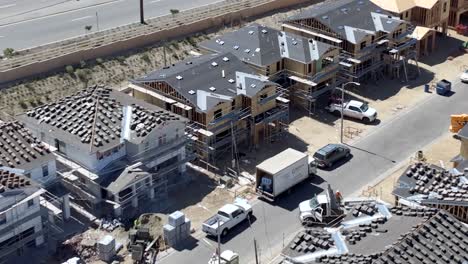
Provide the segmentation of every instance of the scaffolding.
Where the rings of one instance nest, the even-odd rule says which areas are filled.
[[[220,170],[216,165],[218,159],[227,153],[230,153],[234,161],[233,166],[238,167],[239,150],[238,146],[243,143],[249,147],[249,151],[256,145],[261,143],[272,142],[282,137],[287,130],[289,125],[289,107],[288,90],[280,86],[277,89],[275,95],[264,99],[260,99],[258,103],[264,104],[272,100],[276,100],[276,107],[268,110],[255,116],[252,115],[252,109],[248,107],[233,111],[217,119],[212,121],[206,125],[193,121],[189,123],[186,129],[186,133],[191,140],[190,148],[195,154],[198,160],[205,165],[207,169]],[[261,137],[261,140],[256,141],[256,137]],[[258,132],[263,130],[263,133]],[[238,171],[238,169],[233,170]]]
[[[319,72],[314,75],[302,75],[285,69],[269,77],[273,81],[283,80],[284,86],[286,87],[282,93],[297,105],[304,108],[309,114],[309,116],[315,113],[317,99],[322,95],[334,89],[337,85],[335,78],[339,70],[339,66],[338,63],[333,63],[324,68]]]
[[[416,49],[417,40],[413,38],[409,38],[405,35],[400,37],[400,41],[395,44],[388,52],[390,59],[390,64],[389,62],[390,70],[390,75],[394,78],[401,78],[401,71],[403,71],[406,81],[409,81],[408,72],[408,65],[410,64],[410,60],[414,60],[419,75],[421,74],[420,69],[418,63],[418,57]]]
[[[62,199],[42,189],[35,193],[39,194],[40,210],[24,217],[20,218],[16,209],[14,207],[11,215],[13,216],[11,228],[13,235],[8,239],[2,242],[0,248],[0,263],[9,263],[13,253],[22,254],[25,246],[36,241],[34,240],[43,235],[44,243],[47,243],[47,247],[48,251],[55,252],[56,247],[56,243],[51,243],[53,239],[56,242],[60,240],[60,236],[63,232],[62,226],[64,219],[63,210],[63,203]],[[41,218],[41,231],[36,231],[34,227],[18,232],[18,228],[23,224],[28,222],[38,217]],[[20,202],[22,201],[16,201],[16,204]]]

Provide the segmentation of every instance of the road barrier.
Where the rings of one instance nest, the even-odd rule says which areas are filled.
[[[231,24],[249,18],[262,15],[272,11],[305,3],[321,2],[322,0],[227,0],[217,3],[184,11],[174,15],[168,15],[147,20],[147,25],[136,23],[75,38],[20,51],[19,54],[9,59],[0,61],[0,85],[55,70],[62,69],[67,65],[74,65],[83,60],[89,60],[101,57],[105,57],[170,39],[179,38],[209,29]]]

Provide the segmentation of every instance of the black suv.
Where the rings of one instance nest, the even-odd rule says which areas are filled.
[[[350,148],[347,147],[343,145],[337,144],[329,144],[316,151],[315,153],[313,157],[314,157],[316,164],[320,167],[331,167],[336,161],[349,157],[350,153]]]

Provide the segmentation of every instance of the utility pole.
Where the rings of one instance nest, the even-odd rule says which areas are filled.
[[[96,12],[96,17],[97,31],[101,30],[99,29],[99,25],[98,12]]]
[[[349,84],[354,84],[358,86],[360,86],[360,83],[356,82],[346,82],[348,83],[344,83],[341,88],[342,92],[341,103],[341,129],[340,138],[340,142],[343,143],[344,124],[344,98],[345,86]]]
[[[218,231],[217,240],[217,247],[218,245],[217,249],[218,253],[217,252],[218,260],[218,264],[221,264],[221,247],[220,236],[221,238],[220,229],[220,219],[217,219],[218,224],[217,233]]]
[[[145,20],[144,19],[144,13],[143,0],[140,0],[140,23],[142,24],[146,24]]]
[[[164,44],[163,47],[163,52],[164,64],[164,68],[168,67],[167,66],[166,50],[166,44]],[[208,165],[207,166],[208,168]]]

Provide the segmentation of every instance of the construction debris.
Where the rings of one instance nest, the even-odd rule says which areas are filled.
[[[123,225],[120,219],[114,219],[110,220],[106,219],[102,218],[104,219],[99,220],[99,229],[102,229],[107,231],[110,232],[114,231],[115,229],[119,227],[123,227]]]
[[[162,230],[161,221],[162,223],[161,217],[155,214],[143,214],[136,220],[134,228],[130,230],[128,235],[129,239],[127,249],[131,252],[131,256],[134,263],[155,263],[155,260],[160,248],[162,239],[162,235],[161,228]]]

